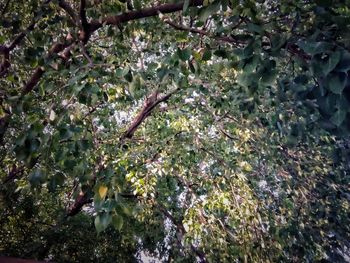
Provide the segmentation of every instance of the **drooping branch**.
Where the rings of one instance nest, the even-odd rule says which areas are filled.
[[[183,222],[178,221],[169,211],[162,206],[161,205],[157,205],[158,208],[166,218],[168,218],[175,226],[178,232],[183,236],[186,232],[186,231],[182,223]],[[205,263],[208,262],[204,253],[192,244],[191,245],[191,249],[198,257],[199,258],[201,263]],[[181,242],[180,245],[182,245]]]
[[[158,97],[158,91],[155,92],[150,95],[146,100],[142,109],[137,115],[130,126],[124,134],[121,139],[122,140],[126,138],[132,138],[134,134],[137,129],[143,122],[152,112],[156,106],[163,102],[167,101],[177,90],[177,89],[159,98]]]

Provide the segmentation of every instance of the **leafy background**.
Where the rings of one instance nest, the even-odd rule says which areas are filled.
[[[349,158],[350,20],[349,1],[267,1],[232,0],[168,2],[164,1],[37,1],[9,1],[1,2],[0,53],[0,116],[1,200],[0,254],[65,262],[138,262],[149,256],[168,262],[349,262],[349,199]],[[172,10],[163,13],[165,5]],[[141,14],[140,18],[129,14]]]

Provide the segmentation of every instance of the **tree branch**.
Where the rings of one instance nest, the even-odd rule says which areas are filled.
[[[22,175],[24,171],[24,167],[17,167],[14,163],[10,171],[9,172],[8,176],[3,180],[3,184],[5,184],[13,180],[17,177],[19,176],[17,175]]]
[[[79,19],[78,15],[77,15],[72,7],[64,0],[59,0],[59,6],[72,18],[73,22],[77,25],[79,25]]]
[[[8,47],[4,46],[1,46],[0,51],[0,53],[4,54],[4,59],[2,63],[0,65],[0,77],[3,77],[7,72],[11,65],[10,60],[10,52],[17,47],[20,43],[26,36],[27,34],[33,30],[37,21],[36,22],[34,18],[34,21],[22,32],[14,39]],[[46,0],[42,5],[42,7],[47,4],[52,0]],[[7,5],[9,4],[9,0],[6,4]],[[7,6],[5,6],[6,10]]]
[[[35,25],[35,22],[33,22],[22,32],[14,39],[8,47],[3,45],[0,46],[0,54],[1,52],[4,56],[3,62],[0,65],[0,77],[4,76],[7,72],[11,65],[10,60],[10,53],[24,38],[28,33],[29,32],[33,30]]]
[[[81,192],[78,197],[75,201],[72,206],[70,206],[66,215],[66,217],[74,216],[75,215],[79,213],[84,205],[85,205],[92,202],[93,201],[89,194],[85,192],[86,193]]]
[[[89,67],[93,67],[94,65],[94,64],[87,51],[85,47],[81,42],[80,45],[79,45],[83,55],[87,60],[88,61],[88,65]]]
[[[88,30],[88,23],[86,13],[86,2],[85,0],[81,0],[80,3],[80,12],[79,10],[80,18],[83,30]]]
[[[36,85],[40,80],[40,79],[44,73],[44,68],[42,67],[37,67],[30,79],[29,80],[25,85],[22,91],[22,95],[24,95],[30,92]]]
[[[11,65],[9,60],[10,58],[10,54],[8,48],[6,46],[2,46],[3,48],[4,49],[0,51],[3,55],[3,60],[0,65],[0,77],[2,77],[7,74],[8,69]]]
[[[80,3],[80,8],[79,12],[81,25],[81,29],[79,37],[80,40],[85,44],[87,43],[93,31],[93,30],[90,29],[90,25],[87,20],[86,13],[86,2],[85,0],[81,0]]]
[[[27,82],[23,88],[22,91],[22,96],[26,95],[27,94],[32,91],[37,84],[39,82],[45,71],[45,67],[37,67],[31,77]],[[57,54],[73,44],[74,44],[74,42],[72,43],[69,42],[65,43],[56,43],[50,48],[46,57],[47,59],[52,57],[53,55]]]
[[[6,13],[7,9],[9,6],[10,0],[6,0],[8,1],[6,2],[4,7],[1,13],[1,17],[2,16]]]
[[[110,25],[117,25],[121,23],[125,23],[129,21],[158,15],[160,11],[160,13],[170,13],[180,11],[182,10],[184,2],[176,3],[165,4],[149,8],[147,8],[135,11],[128,12],[120,15],[107,17],[101,21],[99,20],[93,20],[89,25],[89,35],[101,27],[105,24]],[[23,89],[23,94],[26,94],[31,91],[40,80],[44,72],[37,68],[34,72],[31,78],[27,83]],[[199,6],[203,4],[203,0],[191,0],[188,6]],[[88,38],[84,37],[80,37],[84,44],[85,44],[84,40],[88,41]],[[57,50],[56,54],[63,50]],[[59,1],[64,3],[63,0]],[[68,47],[69,45],[64,46]]]
[[[203,35],[216,40],[233,44],[239,44],[244,43],[232,37],[226,36],[216,36],[207,31],[189,27],[185,27],[187,26],[177,24],[171,21],[167,18],[163,19],[163,21],[175,29],[182,31],[185,31],[197,34]]]
[[[10,119],[10,115],[8,114],[6,114],[6,115],[0,118],[0,145],[3,145],[3,141],[5,132],[6,131],[9,124]]]
[[[35,26],[35,22],[32,22],[28,27],[15,38],[9,46],[8,48],[10,52],[11,51],[23,40],[23,39],[27,34],[33,30]]]
[[[90,24],[91,26],[91,30],[94,31],[98,29],[104,25],[104,24],[109,25],[118,25],[122,23],[125,23],[129,21],[140,19],[148,17],[156,16],[160,13],[164,14],[169,13],[180,11],[183,9],[184,2],[177,3],[170,3],[152,7],[134,11],[124,13],[120,15],[107,17],[101,20],[102,21],[96,20],[92,20]],[[199,6],[203,5],[203,0],[189,0],[189,6]]]
[[[172,221],[172,222],[176,227],[179,232],[183,235],[187,232],[186,231],[182,223],[183,222],[178,222],[173,215],[171,215],[169,211],[168,211],[163,207],[161,205],[157,205],[158,209],[163,213],[163,215]],[[191,250],[197,255],[200,260],[201,263],[207,263],[206,257],[205,254],[192,244],[191,245]]]
[[[135,118],[134,120],[128,129],[121,138],[121,140],[127,138],[131,139],[137,129],[142,123],[151,113],[156,106],[163,102],[167,101],[178,89],[175,89],[175,90],[164,96],[160,98],[158,98],[158,91],[155,92],[150,95],[146,100],[142,109]]]

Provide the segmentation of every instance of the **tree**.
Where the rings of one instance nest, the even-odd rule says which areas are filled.
[[[6,0],[1,4],[0,69],[0,89],[1,197],[1,253],[58,261],[127,261],[142,260],[145,253],[169,262],[274,262],[278,261],[297,262],[345,262],[349,256],[349,170],[350,18],[349,1],[305,0],[292,1],[210,0],[160,1],[123,0],[96,1],[46,0],[16,1]],[[28,236],[34,237],[36,247],[28,247]],[[98,236],[90,234],[92,219]]]

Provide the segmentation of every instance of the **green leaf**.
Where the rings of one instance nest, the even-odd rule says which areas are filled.
[[[94,222],[95,226],[96,229],[98,233],[100,233],[106,229],[111,222],[112,218],[110,214],[108,213],[102,212],[104,213],[99,213],[96,217]]]
[[[210,60],[212,55],[211,50],[207,49],[205,49],[204,54],[203,52],[202,59],[203,61],[207,61]]]
[[[32,171],[29,176],[29,181],[32,186],[37,186],[45,182],[46,178],[46,174],[40,169],[36,169]]]
[[[315,0],[316,4],[323,7],[328,7],[332,5],[332,0]]]
[[[263,75],[260,80],[260,83],[266,85],[272,85],[276,79],[277,75],[278,72],[275,70],[273,70],[264,74]]]
[[[248,23],[247,27],[248,31],[253,32],[251,33],[255,33],[262,34],[263,32],[263,27],[259,25],[251,23]]]
[[[29,151],[32,153],[34,153],[39,149],[40,145],[41,144],[39,139],[33,139],[31,140],[30,141]]]
[[[98,193],[97,192],[94,196],[93,200],[94,202],[93,201],[95,211],[97,212],[101,210],[105,202],[105,200],[100,198],[100,194]]]
[[[143,80],[140,75],[135,75],[131,83],[129,85],[129,91],[132,97],[133,97],[137,99],[143,94],[140,94],[142,90],[143,82],[144,84]]]
[[[261,63],[260,58],[258,55],[253,55],[253,56],[248,58],[241,61],[243,65],[244,65],[242,69],[243,69],[245,73],[249,73],[254,72],[259,64]]]
[[[243,73],[238,76],[237,80],[239,84],[245,87],[248,87],[254,83],[256,83],[258,81],[257,74],[255,73]]]
[[[347,74],[342,72],[337,72],[330,74],[327,78],[326,82],[327,84],[327,88],[335,94],[342,94],[343,91],[346,85],[347,79]]]
[[[132,82],[133,78],[133,76],[131,70],[127,70],[129,71],[124,75],[124,77],[128,82]]]
[[[331,52],[333,53],[329,54],[327,61],[324,63],[323,70],[324,75],[328,75],[337,65],[339,62],[341,57],[341,53],[338,51],[334,52]]]
[[[271,42],[272,46],[271,49],[274,53],[275,52],[281,49],[281,48],[286,42],[286,37],[284,35],[276,34],[271,37]]]
[[[185,0],[183,6],[183,13],[187,13],[186,12],[189,6],[190,1],[189,0]]]
[[[214,52],[214,56],[215,55],[222,58],[228,58],[229,55],[228,52],[225,51],[227,50],[221,49],[217,50]]]
[[[336,68],[337,71],[346,72],[349,70],[350,70],[350,52],[346,51],[343,51],[341,57],[340,61]]]
[[[114,216],[113,214],[112,220],[112,224],[116,230],[120,231],[122,228],[124,222],[123,221],[123,217],[119,215],[115,214]]]
[[[330,115],[334,114],[335,110],[336,110],[335,105],[336,107],[336,95],[331,94],[331,95],[320,97],[320,99],[318,99],[317,104],[318,104],[321,111],[328,115]]]
[[[188,48],[184,48],[186,49],[178,49],[177,52],[179,57],[182,61],[186,61],[190,59],[191,55],[191,50]]]
[[[124,68],[119,68],[117,69],[116,69],[115,73],[117,77],[121,78],[125,76],[129,71],[129,69],[127,68],[122,69]]]
[[[330,119],[330,121],[334,124],[339,127],[343,122],[346,118],[347,112],[346,110],[338,109]]]
[[[215,2],[207,6],[205,6],[202,8],[201,9],[198,16],[200,21],[205,22],[210,16],[219,11],[220,7],[220,3],[219,1],[215,1]]]
[[[52,192],[56,191],[57,187],[58,186],[62,186],[64,182],[65,178],[64,174],[60,172],[57,173],[49,179],[48,188],[50,192]]]
[[[311,55],[314,55],[322,53],[331,49],[334,46],[330,43],[326,42],[318,42],[304,41],[300,41],[298,44],[299,47],[305,52]]]
[[[66,127],[62,127],[64,128],[59,129],[59,133],[61,141],[62,140],[66,140],[72,137],[73,136],[73,132],[68,128]]]
[[[234,50],[234,54],[238,56],[240,59],[244,59],[248,58],[252,56],[254,52],[254,49],[252,43],[248,44],[244,49],[236,49]]]

